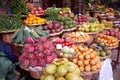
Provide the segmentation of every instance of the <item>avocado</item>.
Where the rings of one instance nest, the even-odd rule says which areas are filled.
[[[103,50],[108,50],[108,48],[109,47],[105,46],[104,45]]]
[[[104,51],[100,51],[100,56],[104,57],[105,55],[106,57],[106,52]]]
[[[105,51],[107,55],[111,54],[111,50],[105,50]]]
[[[103,42],[99,42],[98,44],[100,47],[104,47],[105,45]]]
[[[97,55],[100,56],[100,51],[98,50],[96,50]]]

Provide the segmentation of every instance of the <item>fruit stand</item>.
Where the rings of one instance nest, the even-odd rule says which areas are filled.
[[[97,9],[93,7],[90,6],[89,13],[84,14],[78,13],[80,14],[74,14],[69,7],[58,8],[54,6],[52,7],[46,8],[45,10],[41,7],[36,7],[29,5],[26,7],[25,3],[21,0],[17,1],[13,0],[8,4],[12,11],[12,14],[1,14],[0,19],[0,33],[1,41],[8,44],[12,45],[14,54],[18,53],[17,59],[19,64],[20,69],[26,71],[28,74],[30,76],[36,80],[92,80],[94,76],[92,75],[98,74],[101,69],[101,62],[103,62],[107,59],[111,57],[112,54],[113,56],[112,50],[119,48],[120,35],[119,22],[120,24],[119,14],[115,14],[115,13],[114,9],[110,8],[106,8],[102,6],[98,6]],[[16,6],[19,2],[20,4],[22,4],[17,7],[13,7]],[[114,62],[118,63],[119,51],[118,53],[117,62],[116,61]],[[102,12],[103,8],[106,11]],[[90,15],[92,12],[92,16]]]

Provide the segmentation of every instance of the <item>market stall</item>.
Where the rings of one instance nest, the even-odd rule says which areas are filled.
[[[103,63],[108,64],[110,65],[111,74],[113,73],[112,72],[110,61],[107,60],[110,59],[111,55],[114,55],[113,50],[118,49],[118,52],[116,61],[112,61],[116,63],[116,65],[112,68],[116,68],[115,66],[119,64],[119,51],[120,31],[119,26],[120,28],[120,11],[117,11],[112,8],[110,8],[100,5],[93,6],[89,3],[89,7],[85,8],[82,10],[77,14],[72,12],[70,7],[59,7],[59,8],[54,5],[52,7],[44,8],[43,7],[45,6],[40,6],[36,7],[30,3],[26,3],[22,0],[17,1],[15,0],[11,0],[8,4],[8,5],[11,10],[11,14],[1,14],[0,17],[0,40],[1,38],[0,49],[1,53],[0,57],[3,57],[4,52],[6,51],[6,53],[7,57],[12,56],[10,59],[13,60],[13,64],[11,63],[10,65],[14,65],[14,69],[10,68],[14,73],[18,77],[14,77],[14,79],[18,80],[22,77],[20,77],[21,73],[24,76],[21,71],[24,71],[29,75],[31,79],[38,80],[92,80],[94,77],[94,75],[98,75],[97,79],[101,79],[101,73],[105,68],[104,66],[103,68]],[[6,76],[9,71],[9,69],[4,76],[4,80],[5,80]],[[15,68],[15,66],[19,67],[20,71]],[[86,12],[81,12],[81,11],[85,11]],[[106,72],[107,74],[107,69]]]

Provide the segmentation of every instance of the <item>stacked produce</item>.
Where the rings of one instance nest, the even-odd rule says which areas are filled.
[[[53,21],[51,22],[47,25],[43,27],[43,29],[50,33],[53,33],[51,34],[59,32],[63,30],[63,26],[57,21]]]
[[[68,17],[72,19],[74,18],[74,13],[70,12],[60,12],[60,16],[63,16]]]
[[[30,36],[31,37],[34,39],[37,39],[41,36],[47,36],[48,34],[49,33],[45,31],[40,27],[41,28],[36,28],[30,27],[32,28],[26,27],[21,29],[20,29],[15,32],[12,36],[11,42],[12,41],[14,43],[20,44],[24,44],[25,42],[25,38]]]
[[[76,15],[74,19],[76,24],[76,25],[80,25],[84,22],[88,22],[88,20],[87,16],[83,15],[77,15],[77,17]]]
[[[111,29],[106,31],[106,35],[109,35],[115,37],[119,40],[120,40],[120,34],[119,30],[112,28]]]
[[[26,7],[26,6],[23,0],[12,0],[9,2],[9,6],[12,11],[12,13],[16,14],[20,13],[23,14],[27,14],[28,10]]]
[[[87,33],[81,32],[71,32],[69,33],[65,33],[63,37],[63,38],[71,40],[76,43],[79,42],[84,42],[88,40],[89,39],[89,35]]]
[[[74,49],[70,47],[66,46],[62,47],[59,45],[57,47],[60,52],[58,54],[60,57],[73,58],[76,53]],[[62,48],[59,48],[60,47]]]
[[[83,80],[83,79],[80,75],[80,71],[78,67],[78,66],[73,63],[69,61],[65,58],[59,58],[61,59],[56,58],[54,59],[53,59],[52,63],[46,66],[44,69],[42,76],[41,75],[40,80]]]
[[[45,15],[47,20],[49,21],[56,20],[56,18],[57,18],[59,14],[59,10],[58,9],[54,7],[49,7],[51,8],[47,8],[45,11]]]
[[[38,24],[45,24],[46,23],[46,19],[38,17],[32,14],[28,14],[26,19],[22,21],[24,22],[23,23],[27,25]]]
[[[15,15],[9,14],[2,14],[0,17],[0,29],[1,31],[8,30],[15,30],[20,28],[24,26],[22,26],[22,21],[20,15],[20,14]]]
[[[95,51],[91,48],[90,48],[80,45],[77,46],[73,45],[72,48],[74,48],[77,54],[76,55],[74,59],[72,59],[72,62],[79,66],[79,68],[81,72],[85,72],[96,71],[100,69],[100,60],[98,56],[97,55],[96,51]]]
[[[67,40],[68,39],[64,39],[59,37],[55,37],[51,39],[51,40],[56,48],[58,47],[56,46],[60,44],[62,47],[67,46],[71,47],[74,43],[75,42],[69,39]]]
[[[96,50],[98,56],[102,57],[109,56],[111,54],[111,50],[109,50],[109,49],[104,43],[99,41],[100,40],[96,40],[95,42],[96,43],[91,46]]]
[[[69,7],[66,7],[62,8],[58,8],[60,12],[69,12],[71,9]]]
[[[36,8],[33,8],[30,12],[31,14],[38,15],[42,15],[46,12],[40,7]]]
[[[84,23],[77,29],[84,32],[96,32],[100,30],[105,28],[104,25],[105,24],[97,23]]]
[[[46,37],[41,37],[38,39],[34,40],[30,37],[26,37],[25,40],[26,40],[26,44],[24,45],[24,49],[23,53],[19,58],[19,62],[21,66],[25,68],[34,67],[40,66],[43,67],[47,64],[49,64],[53,59],[57,57],[56,52],[52,43],[53,42],[48,41]]]
[[[63,16],[59,16],[57,19],[58,22],[59,20],[60,24],[62,24],[64,27],[64,29],[68,29],[73,28],[76,26],[75,23],[71,18]]]
[[[118,44],[118,39],[112,36],[111,36],[100,34],[97,35],[97,40],[98,40],[102,42],[104,42],[105,45],[109,47],[116,47]]]

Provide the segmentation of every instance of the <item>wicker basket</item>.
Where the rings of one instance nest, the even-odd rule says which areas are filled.
[[[8,30],[6,31],[0,31],[1,36],[2,40],[3,41],[7,43],[10,43],[11,42],[11,38],[13,34],[16,30]]]
[[[98,70],[96,71],[86,72],[82,72],[81,75],[84,79],[85,80],[91,80],[94,74],[96,74],[100,71]]]
[[[35,79],[40,79],[41,73],[42,75],[43,67],[39,68],[39,69],[35,67],[35,68],[30,67],[32,68],[26,68],[20,65],[21,69],[22,69],[26,71],[30,72],[31,77],[33,77]]]

